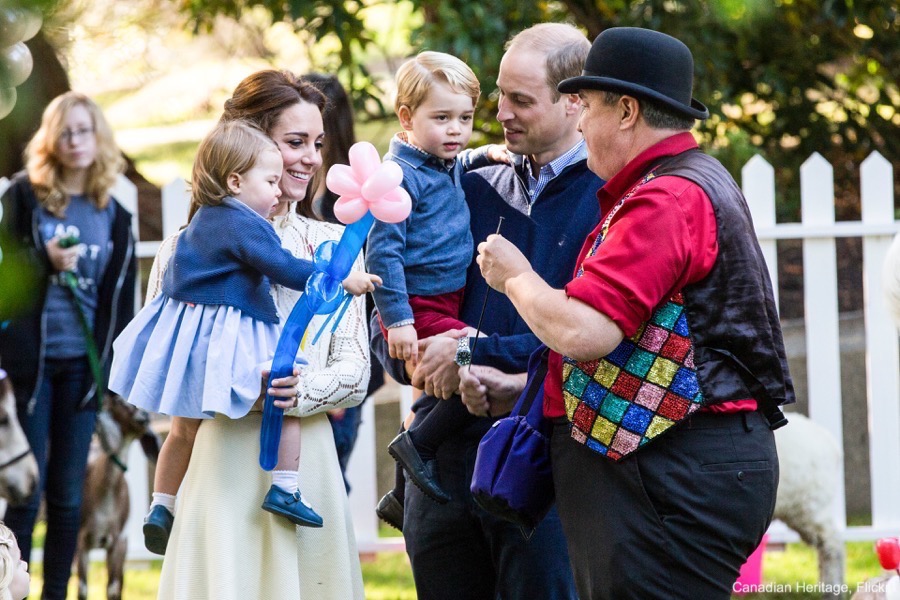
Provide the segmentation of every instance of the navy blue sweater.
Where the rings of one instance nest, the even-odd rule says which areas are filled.
[[[502,164],[475,170],[463,177],[463,186],[471,214],[471,230],[476,245],[496,231],[499,217],[504,216],[501,234],[518,247],[529,260],[536,273],[552,287],[561,288],[571,279],[577,257],[584,241],[599,219],[599,205],[595,194],[604,182],[587,169],[586,161],[580,161],[569,166],[546,186],[530,208],[521,164],[518,160],[514,169]],[[528,358],[539,342],[506,296],[491,290],[481,330],[490,337],[478,339],[472,363],[492,366],[508,373],[525,372]],[[488,288],[475,261],[469,267],[461,319],[472,327],[476,326]]]
[[[202,206],[181,235],[163,280],[163,292],[170,298],[184,302],[208,305],[226,305],[240,309],[244,315],[268,323],[278,323],[277,310],[270,294],[270,278],[278,284],[301,291],[314,269],[312,262],[297,258],[281,247],[281,243],[271,224],[238,200],[227,196],[219,206]]]

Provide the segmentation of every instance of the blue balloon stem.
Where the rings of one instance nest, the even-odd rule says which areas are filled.
[[[318,313],[324,302],[322,298],[322,289],[312,289],[308,281],[306,290],[297,301],[283,328],[277,344],[267,388],[271,386],[271,382],[276,379],[292,376],[300,344],[313,315]],[[360,220],[346,227],[324,271],[331,280],[340,283],[348,276],[374,221],[374,216],[368,211]],[[284,411],[274,405],[275,398],[267,393],[264,402],[262,424],[260,434],[260,448],[259,463],[262,469],[270,471],[276,466],[281,435]],[[343,314],[343,309],[338,317],[338,322]],[[341,306],[337,305],[329,313]]]

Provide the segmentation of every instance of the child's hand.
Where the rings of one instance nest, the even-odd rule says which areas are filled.
[[[499,144],[492,144],[488,146],[487,154],[488,158],[491,162],[509,164],[510,161],[506,146]]]
[[[416,362],[418,357],[418,341],[415,328],[411,325],[406,325],[398,327],[387,329],[388,335],[389,353],[391,357],[403,360]]]
[[[355,296],[359,296],[374,291],[375,287],[382,285],[382,279],[378,276],[373,274],[357,271],[352,271],[346,279],[342,282],[342,286],[346,292]]]

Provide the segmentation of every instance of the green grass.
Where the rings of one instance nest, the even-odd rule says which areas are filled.
[[[818,600],[824,596],[821,590],[817,592],[812,589],[818,580],[815,552],[803,544],[789,544],[784,551],[768,551],[764,558],[763,583],[780,584],[791,591],[750,594],[734,597],[748,600]],[[408,558],[404,553],[384,552],[363,560],[362,568],[367,600],[415,600],[416,594]],[[128,600],[150,600],[156,598],[161,561],[153,561],[146,563],[130,563],[125,574],[124,598]],[[857,583],[880,574],[881,570],[870,542],[847,543],[846,581],[851,593],[855,591]],[[106,572],[102,563],[93,563],[90,570],[88,600],[105,600]],[[32,573],[31,600],[37,600],[42,579],[40,565],[36,565]],[[69,597],[77,597],[77,578],[73,577],[70,583]],[[383,530],[381,535],[394,535],[393,530]],[[809,591],[798,591],[802,585],[809,586]]]
[[[813,549],[803,544],[788,544],[784,551],[767,551],[763,563],[763,583],[778,583],[784,586],[784,592],[749,594],[737,597],[747,600],[820,600],[825,595],[823,589],[815,590],[818,581],[817,558]],[[871,542],[850,542],[846,546],[845,580],[850,594],[856,591],[857,583],[882,573]],[[827,597],[843,597],[841,596],[827,593]]]
[[[372,560],[366,560],[362,565],[363,576],[365,584],[365,596],[367,600],[416,600],[416,595],[412,575],[407,557],[403,552],[378,553]],[[162,560],[158,561],[128,563],[125,570],[123,597],[127,600],[156,600]],[[88,600],[106,600],[106,571],[105,564],[94,561],[91,565],[88,577]],[[28,600],[39,600],[42,583],[42,572],[41,565],[35,565],[31,573],[31,593]],[[77,598],[77,576],[73,575],[69,585],[68,598]]]
[[[363,579],[365,586],[365,596],[367,600],[416,600],[416,594],[412,574],[407,554],[398,552],[378,553],[371,562],[367,561],[362,564]]]

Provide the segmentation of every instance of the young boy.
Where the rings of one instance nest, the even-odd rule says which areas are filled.
[[[367,269],[382,276],[384,283],[373,294],[391,357],[413,361],[417,359],[418,339],[453,331],[456,336],[477,335],[476,331],[458,319],[467,269],[472,259],[473,241],[469,226],[469,214],[460,181],[461,172],[474,164],[464,165],[458,156],[468,143],[472,133],[474,109],[480,93],[480,85],[472,70],[458,58],[442,53],[425,51],[403,64],[396,74],[397,93],[395,110],[403,130],[392,138],[387,158],[400,164],[404,174],[403,185],[412,198],[412,211],[405,221],[397,224],[375,223],[368,239]],[[433,458],[440,443],[472,418],[460,402],[440,402],[427,417],[416,419],[413,426],[399,434],[389,445],[389,452],[428,496],[442,504],[450,498],[434,480]],[[393,493],[402,506],[402,472],[398,471],[398,484]],[[402,525],[383,515],[379,504],[378,515],[399,529]]]

